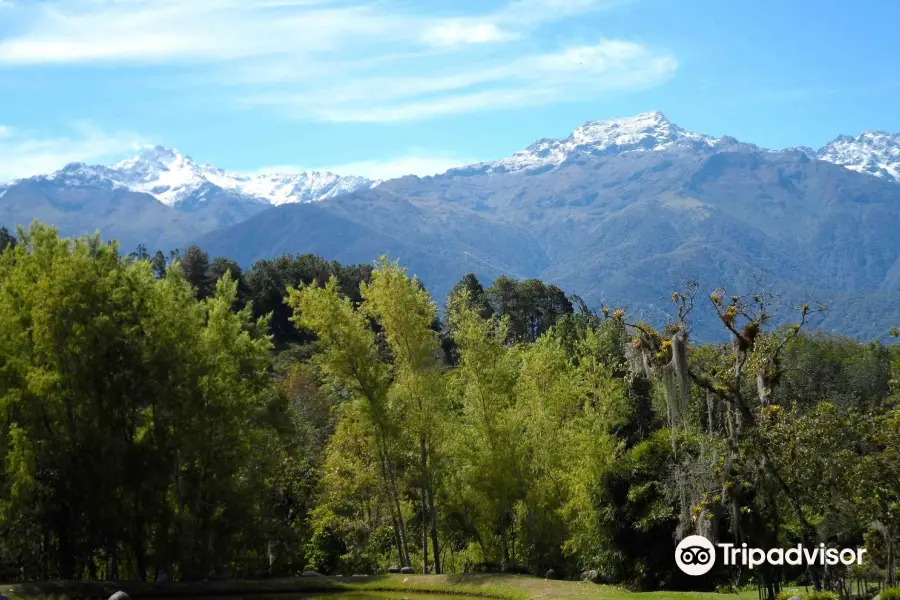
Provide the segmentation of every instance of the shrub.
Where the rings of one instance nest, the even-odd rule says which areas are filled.
[[[838,600],[838,596],[834,592],[826,591],[822,591],[816,592],[814,591],[809,593],[805,596],[805,600]]]
[[[887,588],[883,589],[880,593],[880,600],[900,600],[900,587],[895,587],[893,588]]]
[[[798,595],[796,594],[791,592],[785,591],[780,591],[776,596],[776,600],[788,600],[792,597]]]

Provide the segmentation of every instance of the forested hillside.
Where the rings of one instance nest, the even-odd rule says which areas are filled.
[[[614,306],[594,312],[581,299],[540,281],[500,277],[486,286],[470,273],[445,298],[431,298],[424,282],[385,258],[350,267],[309,255],[259,261],[245,271],[227,257],[211,258],[195,245],[180,253],[123,252],[98,237],[63,239],[52,229],[37,224],[15,236],[0,234],[0,580],[73,579],[190,580],[291,575],[310,569],[329,574],[374,573],[408,564],[418,572],[508,571],[573,577],[595,570],[597,579],[647,590],[697,586],[678,571],[672,557],[677,540],[692,533],[763,548],[822,543],[838,548],[865,546],[870,558],[864,571],[846,572],[842,567],[741,571],[719,565],[699,585],[728,587],[758,576],[773,597],[785,579],[831,588],[852,577],[893,582],[900,514],[900,409],[896,403],[897,349],[810,330],[816,304],[798,305],[792,324],[772,327],[770,293],[759,289],[740,296],[690,283],[672,291],[669,323],[659,329]],[[698,317],[715,321],[727,343],[697,344],[690,327]]]
[[[881,307],[900,303],[900,181],[892,175],[900,166],[900,137],[871,132],[857,139],[840,138],[818,151],[801,148],[769,150],[728,137],[714,137],[682,129],[657,111],[626,118],[586,122],[563,139],[541,139],[507,158],[453,169],[431,177],[408,176],[381,182],[322,173],[244,176],[197,163],[175,150],[157,147],[113,166],[72,164],[57,172],[0,185],[0,226],[25,225],[35,219],[54,226],[67,236],[102,232],[130,249],[141,243],[153,248],[185,247],[193,243],[249,269],[256,261],[292,254],[313,254],[353,265],[387,253],[419,276],[441,306],[453,284],[470,271],[487,283],[503,275],[524,280],[537,278],[583,297],[593,310],[606,303],[625,307],[661,327],[673,315],[666,298],[686,280],[699,281],[706,289],[722,285],[743,295],[766,288],[778,291],[782,302],[769,305],[775,323],[790,323],[791,306],[813,301],[829,307],[812,325],[833,333],[886,341],[886,332],[897,323]],[[694,340],[722,341],[723,330],[714,314],[694,315]]]

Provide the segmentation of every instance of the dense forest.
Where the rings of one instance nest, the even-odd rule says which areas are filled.
[[[468,274],[439,305],[421,282],[384,257],[371,265],[345,266],[313,256],[288,256],[258,262],[245,271],[228,258],[210,258],[195,245],[181,252],[124,252],[98,238],[60,239],[55,230],[36,224],[14,236],[0,230],[0,580],[92,579],[173,580],[294,575],[308,569],[328,574],[377,573],[408,565],[418,572],[506,571],[596,579],[646,589],[741,585],[758,577],[772,597],[787,579],[836,590],[851,580],[893,582],[900,525],[900,409],[896,405],[899,356],[893,347],[807,331],[816,306],[798,306],[794,325],[772,326],[770,295],[734,296],[690,282],[672,295],[672,321],[657,328],[613,307],[596,310],[552,285],[501,277],[487,287]],[[710,575],[690,581],[677,570],[672,554],[679,539],[692,533],[762,548],[803,544],[867,548],[868,563],[850,573],[843,567],[744,570],[718,566]],[[692,343],[690,320],[702,310],[717,316],[727,343]]]

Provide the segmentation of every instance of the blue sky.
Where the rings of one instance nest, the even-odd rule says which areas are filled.
[[[458,164],[507,156],[540,137],[562,137],[586,120],[622,117],[657,108],[682,127],[712,135],[726,134],[767,147],[820,146],[836,136],[874,129],[900,132],[900,2],[893,0],[755,0],[751,2],[697,0],[0,0],[0,180],[53,170],[70,161],[109,162],[132,154],[143,144],[174,146],[200,161],[246,172],[277,168],[327,168],[343,173],[384,177],[406,173],[429,174]]]

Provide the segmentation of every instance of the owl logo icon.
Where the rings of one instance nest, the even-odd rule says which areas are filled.
[[[698,576],[705,574],[710,571],[715,563],[715,547],[707,538],[697,535],[692,535],[681,540],[675,551],[675,560],[679,569],[687,575]]]

